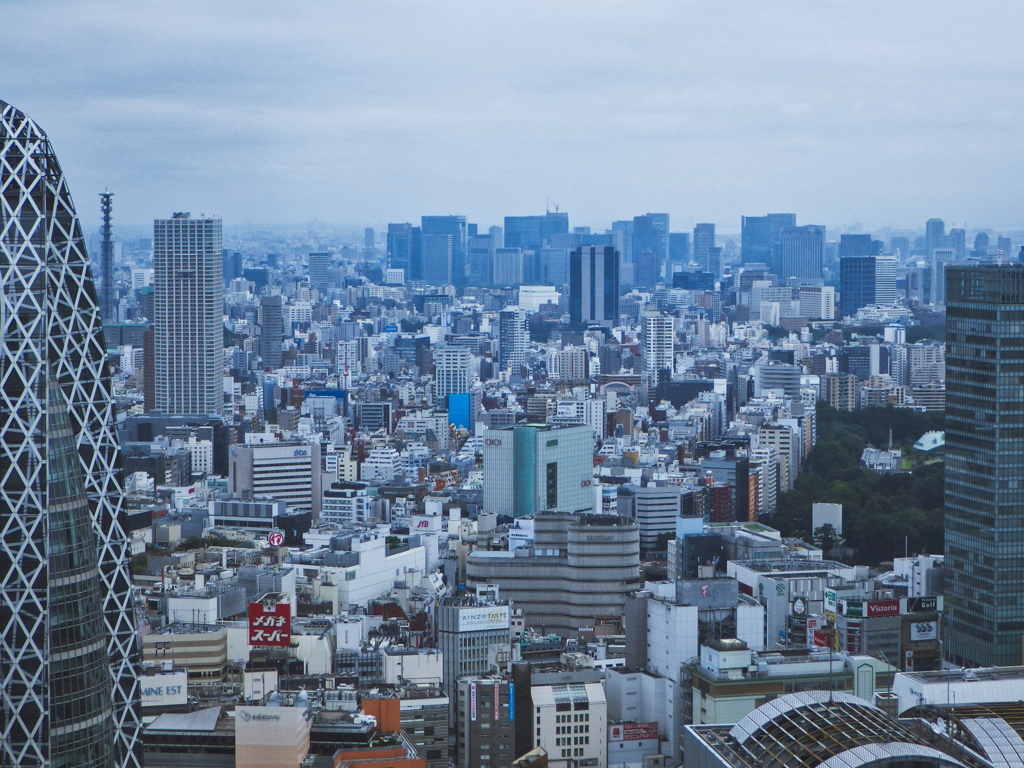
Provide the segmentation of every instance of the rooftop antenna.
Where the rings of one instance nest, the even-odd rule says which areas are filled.
[[[111,226],[112,200],[113,194],[105,191],[101,195],[101,209],[103,222],[101,231],[102,235],[101,265],[102,275],[102,317],[104,322],[112,320],[113,300],[112,269],[113,253],[112,230]]]

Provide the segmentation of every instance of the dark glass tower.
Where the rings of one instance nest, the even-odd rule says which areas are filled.
[[[0,367],[3,371],[0,397],[0,575],[0,674],[3,680],[3,712],[0,716],[0,766],[138,766],[141,753],[136,638],[131,594],[129,547],[124,525],[122,473],[115,433],[115,411],[102,331],[102,315],[79,225],[65,180],[45,134],[22,113],[0,101]]]
[[[611,328],[619,323],[619,253],[611,247],[581,246],[570,255],[570,290],[569,295],[570,325],[575,328],[585,328],[592,325],[601,325]]]
[[[969,265],[946,267],[945,567],[944,588],[947,604],[944,651],[948,659],[964,666],[1019,665],[1021,657],[1021,640],[1024,633],[1024,362],[1024,266]]]

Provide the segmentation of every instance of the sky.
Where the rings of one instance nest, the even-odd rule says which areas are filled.
[[[320,223],[380,227],[433,214],[464,214],[483,227],[559,205],[574,226],[607,227],[611,221],[649,212],[669,212],[673,232],[710,220],[726,231],[738,231],[741,216],[795,211],[799,223],[917,228],[936,215],[952,226],[1024,229],[1020,193],[1024,170],[1024,4],[1011,2],[718,0],[659,2],[432,0],[428,2],[333,2],[0,0],[0,97],[28,114],[49,134],[87,230],[99,225],[99,192],[114,191],[114,224],[141,226],[180,210],[222,216],[226,227]]]

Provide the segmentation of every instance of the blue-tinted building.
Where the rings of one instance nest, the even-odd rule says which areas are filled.
[[[854,315],[861,308],[875,303],[876,297],[876,256],[848,256],[840,259],[840,299],[841,313],[844,317]]]
[[[462,286],[466,284],[468,271],[468,224],[465,216],[422,216],[421,221],[421,235],[424,239],[424,250],[426,246],[426,235],[451,235],[451,283],[457,286]],[[438,285],[429,272],[424,253],[423,274],[417,277],[413,268],[414,279],[423,279]]]
[[[472,421],[472,398],[470,393],[455,393],[447,395],[448,403],[448,422],[458,428],[471,429]]]
[[[760,217],[742,216],[741,255],[742,263],[764,263],[777,272],[778,260],[777,252],[780,236],[784,228],[796,228],[796,214],[770,214]]]
[[[1021,360],[1024,356],[1024,266],[950,265],[946,268],[945,546],[944,595],[951,610],[945,616],[944,652],[947,660],[964,667],[1020,665],[1024,612],[1024,487],[1019,479],[1024,472],[1024,400],[1021,396]]]

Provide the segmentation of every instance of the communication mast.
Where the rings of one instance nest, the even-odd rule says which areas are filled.
[[[113,310],[113,247],[111,221],[113,193],[105,192],[100,194],[101,198],[101,207],[103,223],[101,231],[102,235],[101,269],[102,273],[102,316],[104,321],[116,321]]]

